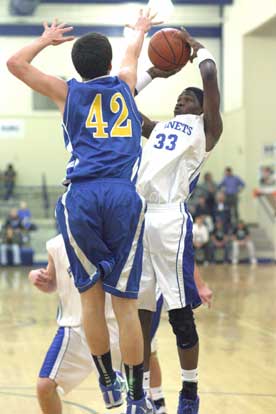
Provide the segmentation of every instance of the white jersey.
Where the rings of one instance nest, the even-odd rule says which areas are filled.
[[[156,204],[163,203],[177,203],[187,200],[195,185],[199,177],[200,170],[208,155],[205,149],[206,145],[206,139],[204,130],[203,115],[198,115],[186,114],[184,115],[178,115],[169,121],[157,123],[143,149],[142,158],[138,178],[137,188],[140,194],[145,198],[147,202]]]
[[[57,291],[59,298],[59,307],[57,317],[57,322],[59,326],[66,326],[75,327],[80,326],[82,322],[82,318],[80,294],[74,284],[74,279],[70,271],[70,266],[62,236],[59,235],[47,241],[46,246],[47,250],[54,262],[56,274]],[[110,295],[106,293],[106,305],[105,310],[107,319],[115,319],[115,317],[112,308]]]

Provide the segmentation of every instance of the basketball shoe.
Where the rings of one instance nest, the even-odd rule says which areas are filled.
[[[123,395],[126,391],[126,383],[121,373],[117,371],[116,374],[116,378],[114,382],[114,383],[109,386],[106,386],[100,383],[99,383],[102,393],[106,408],[109,409],[121,406],[124,402]]]
[[[156,414],[167,414],[167,409],[165,403],[165,399],[163,398],[161,398],[157,400],[153,400],[153,403],[155,407]]]
[[[199,408],[199,398],[198,396],[196,400],[190,400],[183,398],[183,397],[180,392],[178,407],[177,412],[177,414],[198,414]]]
[[[127,395],[127,407],[126,414],[156,414],[155,408],[153,403],[151,399],[149,399],[145,394],[144,397],[139,400],[134,400],[129,397],[129,395]]]

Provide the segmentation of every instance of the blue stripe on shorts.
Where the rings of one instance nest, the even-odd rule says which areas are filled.
[[[151,341],[153,339],[155,335],[160,323],[161,313],[163,305],[163,296],[161,293],[156,304],[156,310],[153,314],[152,322],[151,326],[150,337]]]
[[[193,236],[193,224],[188,208],[186,204],[184,204],[185,211],[187,215],[186,230],[185,240],[184,244],[183,261],[183,272],[185,295],[186,301],[186,305],[190,305],[194,308],[200,305],[201,301],[195,284],[194,277],[194,259]]]
[[[39,373],[39,377],[42,378],[47,378],[49,377],[58,357],[60,351],[63,343],[65,333],[65,329],[64,327],[60,327],[57,332],[49,348]]]

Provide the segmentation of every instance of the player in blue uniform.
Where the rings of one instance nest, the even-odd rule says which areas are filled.
[[[117,77],[110,77],[112,54],[111,45],[106,37],[96,33],[90,33],[77,40],[72,49],[72,61],[83,82],[72,80],[67,82],[39,71],[31,63],[35,56],[49,45],[59,45],[74,38],[65,34],[73,29],[55,21],[50,27],[44,22],[44,32],[41,37],[19,51],[8,60],[8,67],[11,72],[33,89],[53,100],[63,115],[64,142],[71,155],[66,177],[72,181],[67,192],[58,203],[56,211],[76,285],[81,294],[84,329],[89,347],[100,376],[100,385],[107,408],[122,405],[120,384],[112,367],[108,332],[104,314],[105,290],[112,294],[113,307],[119,326],[121,351],[129,387],[127,402],[127,414],[151,413],[152,405],[145,397],[142,386],[143,376],[143,339],[138,316],[136,299],[138,294],[142,257],[142,239],[144,204],[135,189],[135,182],[140,160],[141,121],[133,97],[137,74],[137,64],[145,34],[155,24],[149,11],[144,15],[142,9],[133,28],[133,36],[129,42]]]

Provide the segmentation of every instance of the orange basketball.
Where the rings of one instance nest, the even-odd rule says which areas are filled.
[[[173,28],[166,28],[160,30],[154,34],[149,43],[148,54],[150,59],[154,66],[158,67],[159,69],[167,71],[182,67],[188,62],[191,53],[191,49],[189,44],[185,42],[181,34],[180,30]]]

